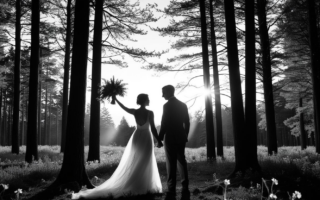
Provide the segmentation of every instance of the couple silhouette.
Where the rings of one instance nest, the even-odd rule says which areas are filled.
[[[124,106],[115,96],[115,100],[122,109],[135,117],[137,128],[130,138],[117,168],[109,179],[100,185],[93,189],[83,190],[72,194],[72,199],[89,199],[106,198],[111,197],[115,198],[156,193],[162,193],[162,186],[154,151],[154,144],[152,134],[157,141],[157,148],[164,147],[166,158],[167,180],[167,189],[165,199],[175,199],[176,195],[176,174],[177,168],[180,174],[182,187],[181,199],[190,199],[188,172],[187,171],[187,163],[185,157],[185,145],[188,140],[188,136],[190,125],[188,110],[186,104],[178,100],[174,95],[175,90],[172,85],[167,85],[162,88],[162,96],[168,102],[163,105],[163,113],[161,123],[161,128],[158,135],[154,120],[154,113],[150,110],[145,109],[151,103],[147,94],[139,94],[137,98],[137,103],[141,107],[137,109],[131,109]]]

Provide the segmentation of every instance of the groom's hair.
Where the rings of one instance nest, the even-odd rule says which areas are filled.
[[[147,94],[142,94],[144,93],[140,94],[137,96],[137,104],[140,105],[144,104],[148,99],[149,99]]]
[[[173,96],[174,96],[175,89],[174,86],[170,85],[167,85],[162,88],[162,89],[167,91],[167,92]]]

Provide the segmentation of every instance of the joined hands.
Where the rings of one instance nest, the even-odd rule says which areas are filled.
[[[158,141],[156,146],[159,148],[163,147],[163,145],[162,141],[158,140],[160,141]]]

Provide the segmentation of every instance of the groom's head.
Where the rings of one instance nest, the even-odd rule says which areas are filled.
[[[163,87],[162,90],[163,95],[161,96],[163,97],[167,100],[172,97],[174,96],[175,88],[171,85],[167,85]]]

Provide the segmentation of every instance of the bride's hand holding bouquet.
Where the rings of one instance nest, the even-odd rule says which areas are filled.
[[[100,95],[100,100],[108,99],[106,100],[110,101],[111,98],[111,104],[115,104],[115,96],[118,95],[123,97],[126,93],[127,88],[124,86],[128,84],[122,83],[122,80],[115,80],[115,78],[113,77],[109,80],[107,80],[103,79],[105,83],[105,85],[101,86]]]

